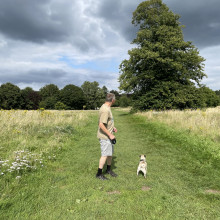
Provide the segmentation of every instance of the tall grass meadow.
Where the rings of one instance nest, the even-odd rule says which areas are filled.
[[[192,110],[184,110],[180,111],[180,110],[157,111],[150,111],[138,113],[136,114],[144,116],[149,120],[162,122],[174,128],[187,130],[188,132],[203,136],[209,138],[215,142],[220,142],[220,107],[215,107],[217,108],[212,108]]]
[[[45,167],[45,161],[56,159],[56,153],[61,150],[62,150],[63,144],[70,135],[74,134],[75,131],[86,124],[92,111],[65,111],[51,110],[49,111],[42,109],[36,111],[32,110],[29,111],[25,110],[1,110],[0,113],[0,176],[5,176],[9,175],[17,179],[21,178],[22,174],[41,168]]]

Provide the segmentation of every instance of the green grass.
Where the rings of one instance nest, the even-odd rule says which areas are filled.
[[[220,190],[220,172],[218,148],[214,143],[207,139],[202,139],[186,132],[175,130],[161,123],[147,121],[143,117],[131,115],[114,109],[115,124],[118,130],[115,149],[113,169],[118,174],[118,178],[110,178],[110,181],[101,181],[95,178],[98,166],[100,155],[99,143],[96,137],[98,115],[93,115],[86,126],[80,126],[62,142],[62,150],[53,152],[56,154],[56,161],[48,160],[45,167],[33,172],[23,175],[21,179],[17,180],[12,177],[0,177],[0,219],[119,219],[220,219],[220,193],[206,193],[207,189]],[[148,174],[145,180],[142,174],[137,177],[136,172],[140,154],[147,154]],[[149,187],[150,190],[143,191],[141,187]]]

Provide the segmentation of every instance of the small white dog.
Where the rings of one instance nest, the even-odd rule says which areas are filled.
[[[137,176],[141,170],[142,171],[144,175],[144,176],[146,179],[147,169],[146,155],[140,155],[140,160],[137,171]]]

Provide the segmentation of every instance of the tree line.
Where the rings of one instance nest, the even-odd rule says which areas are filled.
[[[66,85],[63,89],[59,89],[57,85],[53,84],[48,84],[43,87],[38,91],[33,90],[30,86],[23,89],[21,89],[17,86],[9,82],[1,85],[0,88],[0,108],[6,110],[15,109],[19,109],[34,110],[42,108],[46,109],[50,109],[63,110],[61,109],[69,110],[92,109],[97,109],[104,103],[107,92],[113,92],[116,96],[116,100],[115,106],[120,106],[125,107],[130,105],[131,99],[125,94],[119,94],[119,92],[115,90],[108,91],[108,90],[104,85],[101,89],[99,86],[99,83],[95,81],[93,82],[85,81],[81,87],[72,84]]]
[[[149,103],[145,103],[140,99],[137,104],[137,98],[135,94],[121,94],[116,90],[107,91],[109,90],[104,86],[101,88],[99,87],[99,83],[95,81],[93,82],[85,81],[81,87],[76,86],[72,84],[66,85],[63,89],[59,89],[55,84],[48,84],[43,87],[38,91],[33,90],[30,86],[23,89],[21,89],[17,86],[11,83],[5,83],[0,86],[0,108],[6,110],[15,109],[36,110],[42,108],[46,109],[67,110],[93,109],[97,109],[104,103],[106,95],[109,92],[114,93],[116,97],[116,101],[114,106],[118,107],[122,107],[135,106],[136,109],[144,110],[142,106],[147,106],[151,107]],[[183,99],[189,100],[191,97],[191,105],[186,107],[191,108],[214,107],[220,105],[220,90],[214,91],[204,86],[197,89],[197,97],[192,92],[190,97],[184,97],[186,93],[190,94],[190,91],[182,91]],[[158,98],[157,102],[160,103],[160,106],[163,106],[162,100]],[[157,108],[161,110],[165,110],[162,108]],[[170,94],[168,92],[167,96]],[[154,105],[153,103],[152,109]]]

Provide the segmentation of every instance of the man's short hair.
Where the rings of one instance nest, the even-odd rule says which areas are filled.
[[[112,102],[113,98],[115,101],[115,95],[112,93],[108,93],[106,96],[106,102]]]

